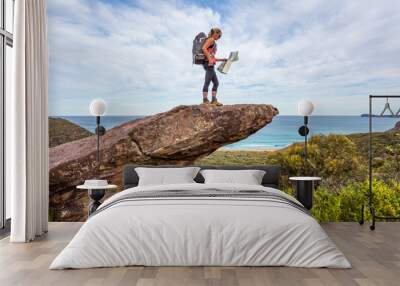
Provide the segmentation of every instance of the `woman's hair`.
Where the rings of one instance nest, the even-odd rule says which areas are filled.
[[[208,36],[209,38],[213,36],[212,35],[216,33],[221,34],[222,32],[220,28],[214,27],[216,28],[212,28],[209,33]]]

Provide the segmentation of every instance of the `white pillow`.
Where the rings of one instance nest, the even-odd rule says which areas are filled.
[[[175,184],[195,183],[194,179],[201,168],[196,167],[160,168],[154,168],[138,167],[134,169],[138,175],[139,179],[138,186],[154,185]]]
[[[257,185],[261,185],[264,176],[266,172],[261,170],[223,170],[207,169],[200,172],[204,178],[206,184],[213,183],[227,183],[242,184]]]

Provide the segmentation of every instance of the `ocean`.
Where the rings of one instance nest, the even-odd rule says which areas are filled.
[[[224,149],[233,150],[270,149],[277,149],[282,148],[296,142],[305,140],[298,133],[298,129],[303,123],[303,118],[300,116],[291,116],[279,115],[273,119],[273,122],[249,137],[241,141],[225,146]],[[359,116],[310,116],[309,121],[310,135],[323,134],[341,134],[364,133],[368,132],[368,118]],[[68,120],[94,133],[95,125],[95,118],[91,116],[57,116]],[[102,124],[106,129],[110,129],[130,120],[142,118],[144,116],[104,116],[102,119]],[[385,131],[391,129],[400,118],[373,118],[373,131]]]

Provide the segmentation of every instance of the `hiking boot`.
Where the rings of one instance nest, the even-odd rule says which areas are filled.
[[[223,106],[223,104],[219,102],[218,101],[217,99],[213,99],[211,102],[212,105],[219,106]]]
[[[201,104],[210,104],[210,100],[209,102],[208,98],[203,98],[203,103]]]

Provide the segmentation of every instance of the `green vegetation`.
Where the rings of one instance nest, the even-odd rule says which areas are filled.
[[[49,148],[53,147],[69,142],[77,140],[93,135],[92,133],[85,129],[67,120],[60,118],[49,118]]]
[[[308,155],[309,159],[306,165],[303,159],[303,144],[298,143],[277,151],[217,151],[210,155],[197,161],[198,164],[230,165],[235,164],[253,165],[264,164],[276,164],[282,167],[281,189],[288,193],[293,194],[293,189],[288,180],[288,176],[303,175],[317,175],[323,178],[314,195],[314,206],[311,213],[320,221],[356,221],[360,218],[361,204],[367,204],[368,182],[368,134],[355,134],[346,136],[342,135],[313,136],[309,142]],[[373,167],[374,179],[373,183],[374,199],[377,215],[386,216],[400,215],[400,132],[384,132],[373,134]],[[369,210],[365,207],[365,218],[370,220]]]

